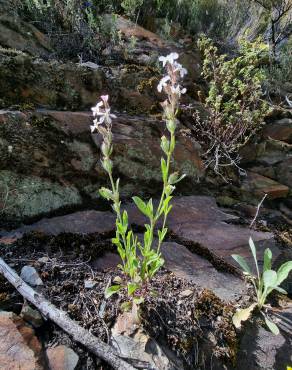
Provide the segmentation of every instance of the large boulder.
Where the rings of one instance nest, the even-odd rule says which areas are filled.
[[[72,209],[90,205],[94,207],[98,206],[97,200],[99,200],[98,189],[108,183],[107,175],[101,167],[99,147],[101,142],[100,137],[96,134],[91,135],[89,127],[92,121],[92,116],[90,112],[60,112],[54,111],[22,112],[0,111],[0,152],[1,156],[0,173],[0,202],[1,212],[5,214],[7,218],[21,221],[57,211]],[[160,138],[165,132],[164,123],[156,118],[152,118],[145,116],[131,116],[124,114],[117,114],[118,118],[114,122],[113,128],[115,176],[121,176],[121,190],[123,196],[128,197],[138,193],[143,194],[155,194],[159,191],[161,182],[160,165],[160,159],[162,152],[160,148]],[[195,186],[197,179],[202,173],[202,163],[200,159],[198,146],[189,137],[184,135],[185,127],[181,126],[178,130],[177,143],[173,164],[173,168],[187,175],[188,179],[185,183],[185,189],[189,190]],[[2,216],[1,221],[6,220]]]

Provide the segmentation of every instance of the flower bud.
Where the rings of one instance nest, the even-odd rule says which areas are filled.
[[[110,143],[109,143],[105,141],[104,141],[101,146],[101,150],[103,154],[105,157],[109,157],[111,155],[112,151],[112,149]]]
[[[167,120],[166,124],[167,128],[170,133],[174,133],[176,128],[176,121],[173,119],[169,120]]]
[[[168,182],[171,186],[172,185],[176,183],[178,179],[178,174],[179,176],[178,172],[176,172],[172,173],[169,177]]]
[[[167,196],[172,194],[175,189],[175,186],[171,185],[167,185],[165,189],[166,194]]]
[[[164,153],[167,154],[168,154],[169,150],[170,143],[168,139],[164,136],[162,136],[161,139],[161,147]]]
[[[106,158],[102,161],[102,165],[105,170],[109,173],[113,172],[112,171],[113,164],[111,160],[107,158]]]

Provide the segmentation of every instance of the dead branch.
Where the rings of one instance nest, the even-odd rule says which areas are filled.
[[[257,207],[257,210],[255,215],[252,221],[249,226],[251,229],[252,227],[255,222],[257,218],[261,207],[268,194],[264,194],[264,196],[260,202]]]
[[[51,320],[67,333],[72,336],[75,341],[78,342],[84,346],[92,353],[109,364],[115,369],[124,370],[134,370],[135,368],[120,357],[110,346],[103,342],[88,331],[80,326],[74,321],[67,316],[65,312],[57,308],[40,294],[35,291],[19,277],[15,271],[8,266],[2,258],[0,258],[0,272],[17,290],[24,298],[30,302],[47,318]]]

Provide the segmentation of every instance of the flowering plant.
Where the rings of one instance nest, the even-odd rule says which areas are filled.
[[[151,199],[146,202],[137,196],[133,197],[133,201],[141,212],[150,220],[145,226],[144,238],[141,242],[129,227],[127,210],[122,211],[119,190],[119,178],[115,181],[112,174],[113,166],[111,155],[113,151],[112,138],[112,120],[117,117],[111,113],[108,95],[101,97],[101,101],[91,109],[95,118],[91,127],[92,132],[97,131],[104,137],[101,147],[102,157],[102,165],[110,178],[111,189],[101,187],[100,192],[101,196],[113,203],[112,207],[116,215],[116,234],[112,241],[116,246],[122,262],[119,266],[124,275],[115,279],[115,284],[107,288],[105,295],[108,297],[126,287],[129,298],[133,300],[125,304],[129,305],[133,302],[137,304],[143,302],[143,295],[147,290],[147,284],[164,263],[160,249],[167,232],[166,219],[172,207],[170,203],[176,185],[184,176],[179,177],[178,172],[170,173],[171,158],[175,148],[175,132],[178,122],[176,117],[179,106],[179,99],[187,90],[180,85],[179,80],[188,72],[175,60],[179,58],[177,53],[172,53],[166,57],[159,57],[168,74],[162,78],[158,86],[158,92],[165,92],[167,99],[161,104],[164,111],[164,118],[170,137],[162,136],[161,141],[161,147],[164,155],[161,159],[161,166],[163,185],[161,197],[156,210]],[[162,227],[157,230],[158,243],[155,249],[153,246],[157,223],[162,218]]]

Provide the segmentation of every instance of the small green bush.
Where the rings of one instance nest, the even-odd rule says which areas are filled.
[[[262,60],[267,56],[268,46],[264,44],[258,38],[254,43],[241,39],[239,55],[229,60],[226,55],[219,55],[218,50],[209,38],[202,36],[198,43],[204,59],[202,76],[209,82],[209,92],[204,104],[208,114],[207,118],[201,118],[197,111],[194,115],[196,120],[195,125],[196,137],[203,147],[206,167],[211,167],[217,174],[221,174],[224,167],[232,165],[238,166],[240,159],[238,154],[241,147],[245,145],[261,126],[264,118],[269,110],[268,105],[262,98],[262,84],[266,77],[260,66]]]

